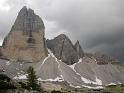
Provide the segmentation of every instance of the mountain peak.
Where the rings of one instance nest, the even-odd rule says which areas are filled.
[[[60,35],[56,37],[52,40],[47,40],[47,46],[50,50],[51,48],[51,50],[56,57],[64,62],[69,65],[71,65],[77,62],[78,62],[79,59],[83,57],[84,53],[83,55],[83,51],[79,43],[79,41],[75,44],[77,45],[73,45],[73,44],[69,38],[64,34],[60,34]]]
[[[25,5],[20,11],[18,15],[21,16],[30,16],[28,15],[32,16],[35,15],[34,10],[30,9],[32,8],[27,8]]]
[[[19,12],[16,20],[13,26],[12,27],[11,31],[8,35],[4,40],[3,47],[2,51],[3,55],[2,57],[8,59],[12,61],[18,61],[18,60],[22,61],[37,62],[46,57],[47,55],[45,44],[45,40],[44,35],[45,28],[44,24],[42,20],[39,16],[34,13],[34,10],[31,9],[24,6]]]
[[[61,34],[56,37],[54,38],[58,38],[62,40],[69,39],[65,34]]]
[[[27,8],[25,5],[20,11],[18,14],[17,18],[11,30],[12,31],[20,31],[20,30],[24,32],[24,34],[28,34],[29,30],[34,31],[38,31],[46,29],[45,28],[44,24],[42,20],[39,16],[34,13],[34,10],[30,9],[32,8]]]
[[[28,9],[27,8],[25,5],[19,12],[20,14],[25,12],[26,13]]]

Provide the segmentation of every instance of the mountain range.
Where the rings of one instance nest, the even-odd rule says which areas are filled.
[[[101,88],[108,85],[115,84],[124,84],[124,64],[120,62],[116,59],[112,57],[98,53],[93,54],[87,53],[84,52],[81,46],[79,41],[77,41],[74,45],[71,41],[65,34],[61,34],[51,40],[45,38],[45,27],[43,21],[39,16],[35,14],[33,10],[24,6],[19,12],[14,24],[11,29],[11,30],[5,38],[3,42],[3,44],[0,48],[0,73],[4,73],[11,77],[14,80],[25,80],[26,78],[26,70],[27,70],[29,66],[33,66],[35,70],[38,77],[38,80],[42,82],[51,82],[51,83],[55,82],[67,84],[68,86],[76,88],[86,87],[91,88]]]

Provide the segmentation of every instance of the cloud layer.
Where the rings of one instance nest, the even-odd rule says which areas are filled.
[[[46,28],[46,37],[48,38],[52,38],[56,36],[61,33],[66,33],[72,40],[74,42],[78,39],[86,52],[100,52],[108,54],[116,57],[119,58],[124,61],[123,55],[124,53],[124,41],[123,43],[124,37],[124,1],[122,0],[1,0],[0,3],[0,13],[3,15],[0,15],[0,40],[2,40],[9,31],[16,17],[18,12],[21,8],[21,7],[25,5],[34,9],[36,13],[40,15],[44,21]]]

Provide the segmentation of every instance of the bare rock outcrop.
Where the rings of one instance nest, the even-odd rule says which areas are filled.
[[[80,44],[78,40],[77,41],[74,46],[76,51],[77,51],[78,57],[79,58],[83,58],[84,54],[84,53]]]
[[[14,24],[10,32],[4,40],[3,45],[2,51],[3,55],[2,57],[8,59],[12,61],[24,61],[35,62],[39,61],[47,56],[47,53],[45,43],[44,33],[45,27],[43,22],[41,18],[37,15],[36,15],[32,9],[28,9],[24,6],[20,11]]]
[[[62,34],[56,37],[52,40],[47,40],[47,46],[59,60],[61,60],[67,64],[70,65],[75,63],[78,62],[79,58],[79,57],[83,57],[83,53],[82,49],[80,45],[78,45],[79,43],[74,46],[71,41],[66,35]]]

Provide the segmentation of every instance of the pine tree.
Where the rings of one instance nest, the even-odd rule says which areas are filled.
[[[39,83],[38,82],[37,78],[35,74],[34,68],[30,66],[27,71],[27,75],[28,73],[27,78],[27,87],[32,90],[41,91],[41,87]]]

